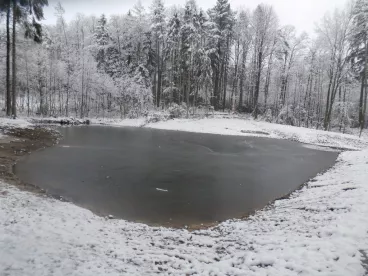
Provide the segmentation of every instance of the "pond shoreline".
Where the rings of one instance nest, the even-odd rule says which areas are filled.
[[[25,128],[8,126],[0,126],[0,133],[4,133],[4,137],[0,137],[0,179],[6,183],[14,186],[20,190],[30,192],[36,195],[45,195],[48,197],[63,201],[67,201],[60,196],[61,195],[47,193],[44,189],[36,185],[24,182],[18,178],[13,169],[14,165],[20,160],[29,155],[37,151],[56,146],[61,138],[61,134],[57,131],[40,124]],[[211,228],[217,226],[221,221],[216,222],[191,225],[164,224],[143,223],[151,227],[164,227],[178,229],[187,229],[188,231],[192,231]],[[70,200],[70,204],[89,210],[94,214],[103,218],[108,218],[110,214],[104,214],[92,211],[88,206],[77,204]],[[56,126],[59,124],[58,123],[52,122],[45,124]],[[137,223],[141,224],[143,222],[137,221],[127,221],[133,223]],[[240,218],[243,219],[249,215],[244,215]],[[76,124],[71,124],[68,126],[79,126]],[[118,220],[124,220],[126,219],[116,218]],[[116,219],[112,217],[109,219]]]
[[[51,129],[40,126],[29,127],[25,128],[11,127],[0,127],[0,131],[7,136],[0,137],[0,179],[6,183],[14,185],[20,189],[33,192],[38,194],[45,193],[42,189],[35,185],[25,183],[16,176],[13,171],[13,167],[19,160],[33,152],[47,148],[55,145],[60,137],[59,133]]]

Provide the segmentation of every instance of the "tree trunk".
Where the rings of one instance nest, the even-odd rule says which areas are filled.
[[[156,88],[157,80],[157,71],[156,71],[157,69],[155,68],[153,76],[152,87],[152,92],[154,99],[154,103],[157,107],[157,86]]]
[[[214,77],[214,86],[213,97],[211,99],[211,105],[215,107],[214,108],[216,111],[218,108],[218,101],[219,95],[218,91],[219,83],[219,73],[218,66],[215,70]]]
[[[16,90],[16,80],[17,82],[16,75],[16,1],[13,1],[13,35],[12,54],[12,74],[13,72],[12,79],[12,94],[13,92],[12,99],[12,115],[15,119],[17,115],[16,108],[16,97],[17,99]]]
[[[220,108],[221,104],[221,100],[223,99],[223,93],[224,89],[223,84],[224,84],[225,68],[224,70],[225,64],[225,52],[221,60],[221,65],[219,75],[218,95],[217,100],[218,104],[218,108]]]
[[[362,130],[364,124],[363,122],[364,114],[363,116],[364,102],[364,97],[365,75],[363,71],[361,78],[361,87],[360,91],[359,106],[359,125]]]
[[[226,48],[226,52],[224,60],[224,80],[223,87],[224,91],[223,96],[223,113],[225,110],[226,105],[227,87],[228,72],[229,54],[229,49],[230,39],[228,36],[227,41]]]
[[[273,51],[272,51],[269,58],[268,62],[268,66],[267,70],[265,86],[264,91],[264,108],[266,112],[267,110],[267,104],[269,88],[271,77],[272,59],[273,55]]]
[[[238,39],[235,51],[235,64],[234,73],[232,90],[231,97],[231,108],[233,112],[235,108],[234,96],[237,94],[238,78],[238,67],[240,51],[240,42]]]
[[[244,85],[244,81],[243,78],[245,77],[244,74],[241,74],[240,78],[239,89],[239,100],[238,107],[239,111],[241,111],[243,106],[243,101],[244,87],[243,89]]]
[[[345,109],[346,93],[346,85],[345,83],[344,90],[343,98],[342,111],[340,106],[340,111],[341,115],[340,118],[339,131],[341,132],[344,121],[346,109]],[[340,98],[340,95],[339,96]]]
[[[27,93],[27,116],[31,115],[30,114],[30,95],[29,82],[29,78],[28,61],[28,56],[26,51],[25,62],[26,60],[26,77]]]
[[[280,105],[283,107],[285,104],[286,85],[286,62],[287,57],[285,57],[284,63],[281,75],[281,84],[280,101]]]
[[[248,50],[249,49],[245,50],[245,46],[243,43],[242,56],[242,61],[241,68],[240,79],[239,90],[240,88],[239,102],[238,107],[240,112],[243,105],[244,86],[244,83],[246,79],[246,62],[248,51]]]
[[[367,106],[368,88],[368,39],[366,39],[365,52],[365,66],[363,75],[362,80],[361,96],[362,104],[362,114],[361,123],[360,128],[361,126],[360,136],[365,126],[365,119]],[[364,101],[363,98],[364,83],[365,85],[365,92]]]
[[[66,117],[70,116],[69,115],[69,95],[70,97],[69,93],[70,95],[69,91],[70,79],[70,74],[68,69],[67,83],[66,92],[66,107],[65,105]]]
[[[39,85],[40,104],[39,109],[39,113],[42,115],[44,115],[44,97],[43,88],[43,84],[42,73],[43,75],[42,68],[42,63],[39,63],[38,81]]]
[[[10,37],[10,12],[11,14],[10,6],[10,2],[9,5],[7,9],[6,20],[6,31],[7,35],[6,48],[6,112],[7,116],[11,116],[11,106],[12,108],[11,101],[11,97],[10,78],[10,44],[11,46]]]
[[[86,100],[84,96],[85,86],[85,66],[84,47],[84,32],[83,28],[81,28],[82,38],[81,52],[82,52],[82,67],[81,86],[81,97],[80,114],[80,118],[84,118],[85,114],[84,112],[85,100]]]
[[[157,95],[156,102],[156,106],[159,107],[160,107],[160,98],[161,94],[162,78],[162,74],[160,51],[160,44],[158,40],[157,43],[157,89],[156,93]]]
[[[224,74],[223,89],[224,93],[223,91],[223,104],[222,109],[223,107],[223,113],[225,110],[226,104],[227,88],[228,69],[227,64],[228,64],[228,60],[227,55],[226,53],[224,68]]]
[[[260,52],[259,51],[258,56],[257,73],[256,80],[254,97],[253,110],[254,114],[254,118],[257,119],[258,115],[258,101],[260,86],[260,82],[262,66],[262,53]]]
[[[307,86],[307,89],[306,94],[308,94],[308,98],[307,109],[306,107],[307,111],[307,114],[306,127],[309,128],[310,113],[311,105],[312,87],[313,85],[313,76],[311,72],[310,78],[310,82],[309,89],[309,91]]]
[[[226,105],[227,89],[227,73],[228,69],[227,71],[227,66],[225,66],[224,73],[223,92],[224,90],[223,95],[223,112],[225,111]]]
[[[214,85],[213,95],[212,102],[212,106],[213,104],[215,110],[218,110],[220,101],[220,92],[221,88],[220,79],[221,71],[220,67],[221,59],[221,46],[220,41],[218,41],[217,46],[217,54],[218,56],[215,62],[214,61],[213,70],[214,74],[213,75],[214,81],[213,79]]]
[[[333,80],[332,72],[330,78],[329,83],[327,97],[326,102],[326,106],[324,122],[324,130],[327,130],[328,126],[328,118],[330,102],[331,89],[332,85],[332,78]]]
[[[191,51],[190,61],[190,64],[188,74],[189,75],[188,78],[188,82],[186,92],[186,97],[187,113],[187,118],[189,118],[189,98],[191,91],[191,74],[192,76],[190,68],[192,67],[193,61],[193,55]],[[192,48],[192,45],[191,46]]]

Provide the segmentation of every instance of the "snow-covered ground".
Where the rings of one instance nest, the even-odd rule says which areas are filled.
[[[5,127],[17,127],[21,128],[32,127],[32,123],[27,119],[21,119],[23,118],[16,119],[4,118],[0,118],[0,126]]]
[[[364,252],[368,253],[368,155],[367,142],[357,137],[250,121],[218,119],[209,119],[196,121],[178,120],[148,125],[149,127],[237,135],[249,135],[249,131],[270,133],[269,137],[293,139],[312,144],[361,149],[342,153],[334,167],[312,180],[302,189],[294,193],[289,199],[279,200],[246,220],[230,220],[210,229],[193,232],[182,230],[150,227],[145,225],[98,217],[87,210],[65,202],[19,190],[13,186],[0,182],[0,275],[177,275],[365,275],[362,261]]]
[[[32,127],[32,123],[25,119],[16,119],[4,118],[0,118],[0,127],[6,128],[11,127],[9,128],[16,127],[23,128]],[[0,139],[4,138],[4,133],[1,133],[0,131]]]
[[[106,119],[101,118],[99,119],[91,119],[91,123],[93,124],[102,125],[116,126],[121,127],[140,127],[144,125],[145,124],[145,120],[144,118],[132,119],[126,119],[122,120],[118,119],[110,119],[106,118]]]
[[[146,125],[146,127],[149,127],[157,129],[164,129],[185,131],[229,135],[257,136],[281,139],[286,139],[298,141],[304,143],[322,146],[326,146],[349,149],[360,149],[368,147],[368,140],[362,139],[355,135],[351,135],[312,129],[295,127],[286,125],[275,124],[259,121],[239,119],[209,118],[211,119],[200,119],[196,120],[188,119],[179,119],[160,122]]]

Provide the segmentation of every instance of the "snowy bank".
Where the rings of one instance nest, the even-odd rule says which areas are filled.
[[[98,119],[91,119],[91,124],[98,125],[121,126],[119,127],[140,127],[144,125],[145,123],[145,118],[131,119],[123,119],[125,120],[118,119],[100,118]]]
[[[319,146],[325,146],[346,149],[357,150],[368,147],[368,140],[362,139],[357,136],[353,135],[331,132],[326,131],[275,124],[264,122],[251,120],[237,119],[223,119],[210,118],[197,120],[189,119],[178,119],[154,123],[146,125],[147,127],[159,129],[185,131],[203,133],[207,133],[227,135],[248,136],[253,136],[266,137],[280,139],[286,139]]]
[[[6,134],[8,128],[32,128],[34,125],[32,123],[25,119],[16,119],[4,118],[0,118],[0,140],[1,138],[5,139],[7,137],[3,134]]]
[[[70,117],[31,117],[26,119],[29,121],[35,124],[51,124],[70,125],[75,125],[73,126],[80,125],[88,125],[90,124],[90,120],[88,119],[81,119]]]
[[[45,122],[58,124],[62,121],[67,121],[72,125],[85,124],[88,120],[88,124],[97,125],[103,125],[119,127],[145,127],[149,128],[193,132],[226,135],[265,137],[279,139],[287,139],[317,146],[330,147],[341,149],[354,150],[359,150],[368,147],[368,136],[367,132],[362,133],[364,138],[360,138],[356,135],[343,134],[338,132],[333,132],[275,124],[250,119],[228,118],[183,119],[177,119],[155,122],[157,123],[147,123],[147,118],[127,119],[99,118],[83,120],[70,117],[65,117],[51,118],[53,117],[35,118],[13,119],[0,118],[0,126],[15,127],[32,127],[34,123],[40,123]]]
[[[28,119],[20,118],[16,119],[6,118],[0,118],[0,127],[2,128],[15,127],[22,128],[33,127],[33,125]]]

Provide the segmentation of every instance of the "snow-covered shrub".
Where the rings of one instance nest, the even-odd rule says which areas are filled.
[[[135,78],[131,78],[128,76],[119,79],[118,84],[119,90],[117,99],[119,99],[119,102],[122,107],[121,110],[123,110],[124,114],[128,114],[128,117],[132,118],[136,118],[141,116],[146,111],[151,108],[152,104],[152,94],[150,88],[145,85],[140,79]]]
[[[166,121],[170,119],[170,114],[168,112],[164,112],[162,111],[160,112],[152,112],[147,115],[146,121],[147,125],[149,123],[155,123],[161,121]]]
[[[264,116],[264,120],[267,122],[270,122],[271,124],[272,120],[272,111],[271,109],[267,109],[267,110]]]
[[[280,124],[292,125],[293,127],[296,123],[296,119],[294,115],[294,111],[295,111],[292,105],[285,105],[280,111],[280,112],[277,119]],[[299,115],[301,115],[300,112],[302,111],[298,110]],[[304,117],[304,114],[303,115]]]
[[[331,128],[342,127],[349,127],[353,121],[350,117],[349,111],[350,109],[350,103],[346,102],[336,102],[333,109],[332,116],[330,124]]]
[[[173,105],[172,103],[168,109],[169,115],[170,113],[170,118],[180,118],[186,115],[186,106],[184,102],[182,105],[179,105],[175,103],[173,103]]]

